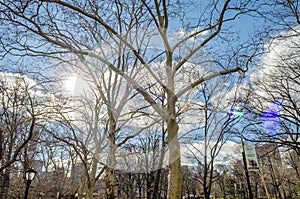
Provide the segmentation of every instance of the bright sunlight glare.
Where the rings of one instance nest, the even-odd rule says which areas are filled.
[[[66,77],[64,81],[63,80],[63,85],[64,89],[68,92],[74,92],[76,82],[78,77],[76,76],[78,75],[74,75]]]

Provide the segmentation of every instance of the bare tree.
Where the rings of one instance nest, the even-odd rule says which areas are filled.
[[[300,176],[299,178],[300,169],[300,165],[299,155],[293,151],[288,151],[284,157],[282,157],[283,165],[287,167],[285,170],[286,170],[287,177],[284,180],[284,188],[283,186],[284,193],[284,197],[292,197],[297,195],[297,188],[299,191],[299,187],[300,181],[299,183]]]
[[[9,184],[9,178],[10,168],[16,163],[23,165],[23,171],[31,166],[30,161],[35,155],[36,147],[36,143],[39,138],[39,136],[41,125],[46,119],[50,117],[49,109],[44,109],[49,101],[49,95],[43,93],[42,84],[38,85],[36,81],[18,73],[1,73],[0,90],[1,99],[0,118],[0,122],[1,126],[0,131],[0,169],[3,186],[1,186],[1,197],[7,197],[7,191]]]
[[[256,114],[256,119],[251,121],[252,122],[260,123],[260,126],[254,126],[256,130],[254,128],[248,133],[254,135],[256,134],[256,138],[251,140],[269,143],[276,143],[280,146],[284,146],[294,150],[299,156],[299,127],[300,123],[299,118],[299,82],[298,80],[300,76],[299,65],[299,47],[295,42],[299,40],[299,36],[292,36],[288,39],[274,41],[274,46],[270,45],[272,49],[263,61],[261,70],[256,77],[253,77],[253,84],[250,89],[253,89],[249,98],[249,103],[253,113]],[[268,58],[271,61],[267,61]]]
[[[230,114],[230,110],[235,106],[236,102],[228,99],[226,102],[226,97],[228,88],[219,87],[220,82],[222,82],[222,78],[216,78],[214,81],[204,84],[197,94],[196,98],[201,102],[196,106],[190,106],[190,109],[197,112],[195,116],[198,120],[198,127],[189,135],[190,139],[187,141],[188,157],[194,165],[198,177],[197,177],[205,198],[209,198],[211,193],[212,188],[215,181],[220,179],[215,167],[216,161],[219,157],[224,145],[233,137],[232,130],[233,126],[239,121],[239,117]],[[234,99],[237,97],[233,96],[231,97]],[[226,77],[227,81],[230,77]],[[226,80],[222,83],[225,84]],[[198,115],[198,119],[196,115]]]
[[[1,37],[1,43],[4,49],[2,55],[31,56],[39,55],[45,57],[56,59],[55,64],[67,61],[75,57],[83,62],[91,58],[101,61],[109,68],[130,83],[158,114],[167,123],[170,173],[168,198],[180,198],[182,178],[181,172],[180,145],[178,139],[178,124],[176,107],[179,98],[184,98],[188,92],[199,85],[216,77],[239,71],[246,71],[250,62],[257,50],[256,46],[247,45],[227,56],[223,56],[217,52],[221,49],[211,42],[222,42],[222,34],[228,31],[226,24],[237,19],[242,14],[256,11],[259,5],[251,1],[244,1],[238,2],[228,0],[224,2],[214,1],[205,3],[200,6],[194,1],[191,7],[189,3],[161,1],[133,1],[129,3],[125,1],[92,1],[88,0],[75,2],[67,1],[45,0],[41,1],[1,1],[1,21],[10,27],[5,30],[10,37]],[[104,43],[114,43],[113,48],[125,47],[132,59],[130,67],[135,70],[142,68],[146,69],[154,81],[166,94],[166,106],[162,108],[151,94],[147,91],[147,87],[137,80],[132,78],[129,73],[115,65],[115,60],[108,60],[95,50]],[[212,70],[208,70],[200,76],[177,88],[176,76],[184,70],[189,61],[197,63],[194,68],[206,66]],[[158,35],[160,46],[151,51],[149,38]],[[211,57],[237,57],[240,53],[244,54],[237,59],[238,64],[234,63],[227,59],[212,61]],[[171,27],[176,30],[183,30],[183,34],[175,38],[169,35]],[[161,66],[164,78],[155,70],[159,62],[163,62]],[[190,18],[189,14],[194,7],[197,16]],[[18,41],[11,41],[14,34]],[[175,56],[176,52],[180,56]],[[171,24],[175,24],[173,28]]]

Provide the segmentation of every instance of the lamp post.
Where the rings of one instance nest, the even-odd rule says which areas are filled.
[[[240,135],[242,146],[242,155],[244,170],[246,178],[246,181],[248,189],[249,199],[253,199],[253,194],[252,192],[250,179],[249,174],[249,170],[248,170],[246,157],[245,150],[245,146],[243,138],[243,131],[250,125],[247,125],[247,127],[246,125],[241,133],[240,131]],[[242,117],[244,114],[241,109],[242,108],[233,108],[228,112],[230,117]],[[249,124],[251,125],[253,124]]]
[[[29,191],[29,188],[32,181],[35,177],[36,175],[36,171],[32,168],[30,168],[25,171],[25,172],[26,188],[24,196],[24,199],[27,199]]]
[[[250,179],[249,175],[249,171],[247,165],[245,151],[244,147],[245,147],[242,136],[241,134],[242,149],[242,153],[243,163],[246,179],[248,189],[249,199],[253,199],[253,194],[252,192]]]

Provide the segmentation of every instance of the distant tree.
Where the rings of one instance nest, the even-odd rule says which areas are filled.
[[[251,74],[250,79],[249,88],[243,87],[248,92],[243,92],[241,97],[246,101],[247,111],[253,114],[246,119],[251,123],[261,124],[259,125],[254,125],[249,134],[244,137],[254,141],[258,141],[270,143],[276,143],[282,146],[286,146],[295,151],[299,156],[299,127],[300,123],[299,118],[299,78],[300,74],[299,67],[299,43],[300,39],[299,28],[300,23],[299,18],[299,1],[278,0],[271,3],[273,11],[270,13],[267,9],[261,12],[265,15],[265,21],[271,21],[274,27],[265,34],[273,34],[272,38],[266,45],[266,50],[257,63],[256,73]],[[250,134],[257,135],[252,140]],[[276,29],[278,32],[274,32]]]
[[[148,119],[142,116],[150,114],[142,111],[145,105],[141,103],[137,106],[137,99],[133,98],[136,94],[125,80],[117,75],[110,69],[105,68],[102,63],[91,62],[90,64],[80,65],[74,65],[74,71],[77,75],[77,81],[74,86],[74,91],[68,93],[65,91],[59,96],[60,100],[64,102],[62,106],[57,108],[60,114],[52,124],[44,127],[47,132],[53,136],[54,148],[57,142],[67,144],[67,148],[75,154],[77,163],[75,162],[73,166],[81,165],[81,180],[79,188],[74,187],[72,192],[76,189],[78,193],[79,197],[83,197],[92,198],[98,181],[106,172],[106,193],[108,198],[114,198],[116,185],[115,174],[116,168],[123,169],[118,161],[122,155],[120,148],[129,140],[140,134],[144,130],[159,120],[150,118]],[[127,63],[125,58],[118,64],[121,67]]]
[[[51,95],[43,90],[43,84],[36,81],[19,73],[0,73],[1,78],[0,83],[0,131],[0,168],[2,183],[0,197],[6,198],[9,184],[9,176],[11,168],[16,165],[22,165],[22,171],[32,166],[30,161],[35,157],[36,151],[36,144],[39,138],[41,127],[45,121],[53,116],[53,112],[50,111],[52,103],[50,103]]]
[[[287,197],[293,197],[298,195],[299,188],[300,182],[300,156],[294,151],[289,151],[282,157],[283,165],[287,168],[285,168],[287,176],[286,177],[284,180],[283,191],[284,189],[284,196]]]
[[[187,166],[183,166],[183,191],[182,193],[184,197],[190,198],[194,197],[194,198],[200,195],[199,183],[197,179],[197,172],[196,172],[191,168],[190,168]]]
[[[189,101],[190,105],[189,110],[183,110],[189,115],[193,115],[194,119],[198,121],[197,127],[194,129],[185,137],[189,138],[182,141],[186,144],[187,152],[187,157],[195,169],[197,174],[197,179],[200,185],[199,189],[203,191],[205,198],[209,198],[213,186],[216,180],[220,179],[219,175],[216,171],[216,163],[223,148],[223,146],[235,136],[232,132],[232,128],[236,125],[239,120],[239,116],[234,115],[238,113],[232,113],[229,111],[235,109],[236,102],[228,100],[225,97],[230,88],[230,81],[228,81],[230,77],[217,78],[213,81],[203,84],[202,88],[197,92],[196,99],[200,102],[196,102]],[[220,81],[229,86],[229,87],[219,87]],[[236,98],[236,96],[232,96],[232,98]],[[229,161],[225,159],[221,161]],[[241,111],[240,109],[235,111]]]
[[[155,125],[141,133],[140,135],[130,141],[122,147],[125,153],[123,154],[127,154],[126,151],[130,151],[129,155],[123,157],[123,161],[127,163],[125,166],[128,172],[137,173],[139,174],[142,187],[140,195],[137,197],[145,197],[155,199],[160,197],[159,193],[161,193],[160,184],[166,176],[163,176],[163,172],[165,169],[166,163],[165,159],[167,150],[164,136],[165,132],[160,132],[164,130],[164,125],[161,131],[161,123],[157,123],[157,125]],[[141,193],[145,193],[145,196],[141,195]],[[161,138],[161,134],[163,135]]]
[[[34,86],[32,81],[32,79],[30,83],[29,79],[22,75],[18,74],[11,74],[1,73],[1,85],[0,89],[1,95],[1,129],[0,133],[1,143],[0,153],[1,159],[1,166],[0,170],[1,172],[8,167],[18,160],[22,151],[27,145],[30,141],[36,132],[35,127],[36,114],[35,113],[36,103],[34,103],[33,97],[30,93]]]
[[[300,103],[299,98],[300,84],[299,79],[300,75],[299,58],[299,36],[292,36],[291,34],[289,39],[280,40],[274,40],[273,44],[270,47],[271,50],[262,61],[261,70],[252,79],[252,84],[250,87],[250,91],[252,88],[251,96],[247,98],[256,119],[251,121],[261,124],[259,127],[255,126],[256,130],[253,128],[245,137],[246,139],[269,143],[275,143],[281,146],[287,147],[295,151],[300,156],[299,134],[300,122],[299,118],[300,114],[299,109]]]
[[[77,192],[79,198],[87,197],[92,199],[95,188],[97,182],[104,172],[105,168],[105,161],[103,156],[107,142],[107,121],[101,113],[104,103],[97,90],[93,91],[95,85],[91,85],[91,87],[86,87],[87,91],[82,89],[82,96],[76,96],[72,99],[68,96],[62,98],[66,103],[60,107],[56,107],[58,110],[57,118],[47,125],[43,126],[43,130],[47,132],[50,136],[41,143],[45,148],[52,147],[52,149],[47,149],[51,153],[47,162],[53,162],[53,166],[57,165],[56,167],[64,172],[65,178],[70,174],[72,174],[69,188],[69,196],[74,197]],[[63,147],[68,153],[62,154],[66,157],[61,157],[61,154],[57,153],[62,149]],[[62,159],[64,167],[58,164],[61,162],[55,163],[56,159]],[[71,161],[68,163],[64,162],[67,160]],[[60,189],[65,188],[65,186],[61,186]],[[75,174],[75,168],[77,169]]]
[[[33,185],[39,185],[35,187],[36,196],[38,194],[47,196],[58,197],[67,197],[71,199],[74,199],[80,185],[80,166],[79,155],[76,154],[71,146],[53,137],[50,132],[45,130],[41,132],[41,135],[37,146],[39,149],[36,153],[35,159],[31,161],[31,165],[34,167],[38,174]],[[68,134],[68,132],[63,130],[56,125],[56,130],[62,133]]]

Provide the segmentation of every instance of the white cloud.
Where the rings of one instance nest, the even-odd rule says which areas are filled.
[[[266,46],[269,52],[263,55],[261,60],[258,65],[258,69],[251,74],[250,79],[252,81],[256,81],[260,79],[268,78],[268,74],[275,74],[280,75],[281,71],[280,66],[284,67],[289,59],[300,61],[300,34],[296,31],[300,31],[300,26],[294,28],[294,30],[289,31],[280,33],[278,37],[268,44]]]
[[[205,150],[205,143],[204,141],[200,141],[195,143],[183,145],[182,150],[182,157],[183,155],[182,161],[182,165],[195,166],[199,165],[195,158],[198,158],[203,164],[204,156],[203,154]],[[231,141],[226,141],[222,147],[219,153],[216,157],[214,161],[217,163],[218,162],[224,164],[228,164],[231,162],[242,159],[242,153],[240,152],[241,146],[241,145],[235,142]],[[217,143],[212,141],[208,143],[206,143],[207,149],[208,158],[210,162],[210,159],[209,154],[211,154],[211,147]]]
[[[299,92],[299,83],[293,79],[297,79],[300,71],[299,69],[300,57],[300,35],[298,31],[300,30],[300,25],[291,31],[280,33],[281,36],[273,40],[272,43],[268,44],[269,53],[264,54],[261,60],[258,64],[257,68],[250,76],[250,81],[254,83],[254,90],[257,95],[267,99],[271,102],[278,99],[280,102],[287,103],[291,102],[285,98],[285,92],[289,92],[289,94],[294,103],[298,103],[300,99]],[[263,102],[262,108],[267,108],[272,104]],[[255,102],[255,99],[252,100]]]
[[[25,75],[18,73],[10,73],[0,72],[0,77],[2,86],[6,87],[8,89],[12,90],[18,86],[20,90],[18,91],[25,91],[26,88],[32,89],[32,88],[37,86],[37,82],[34,80],[30,78]]]

